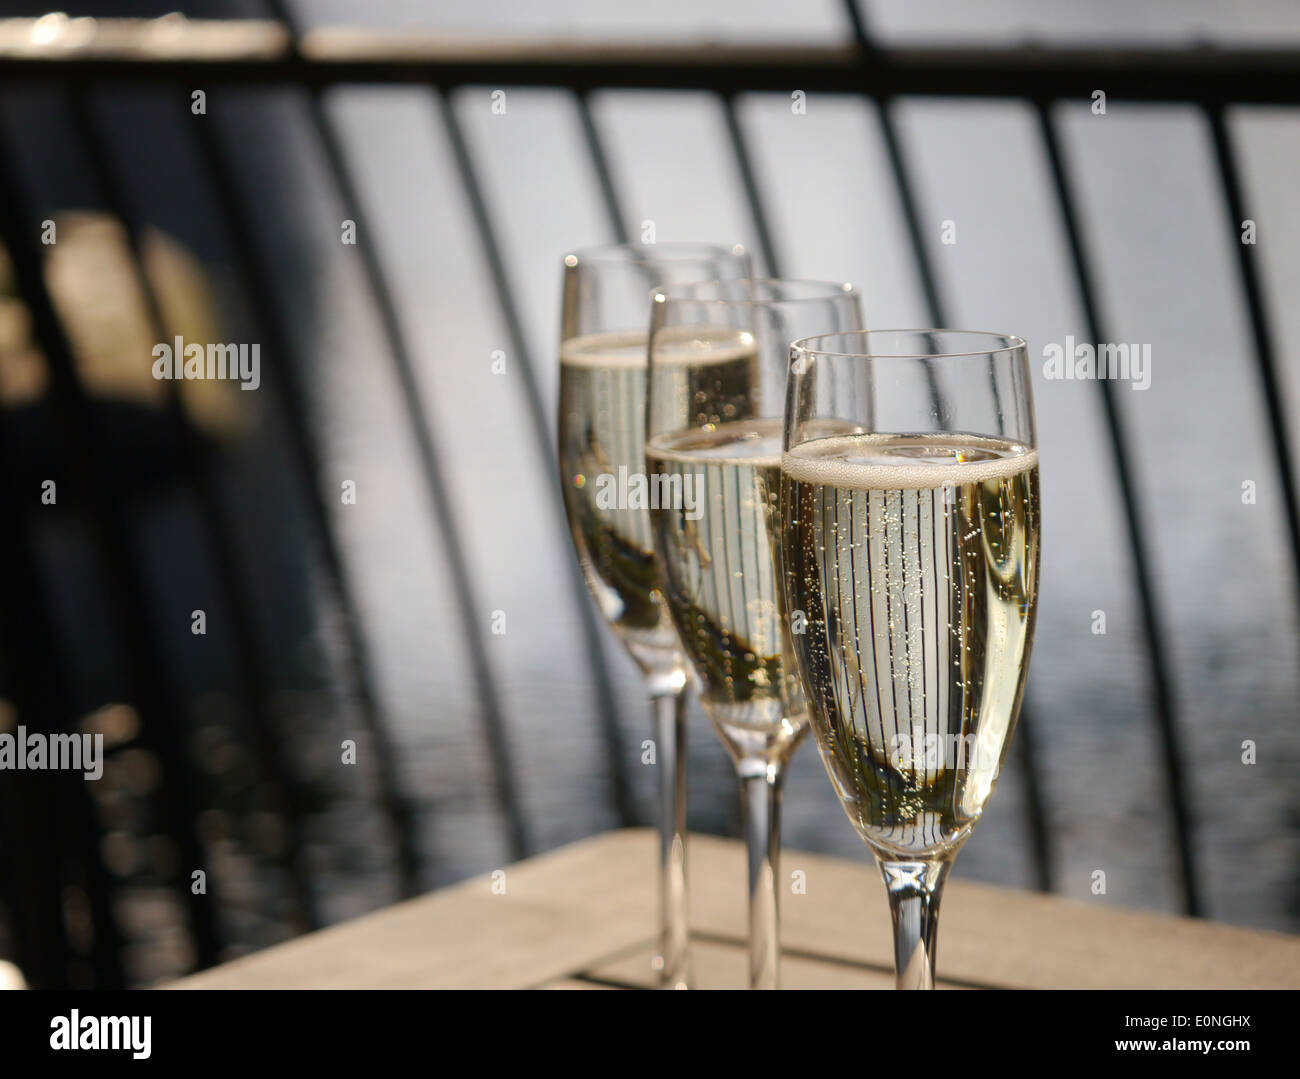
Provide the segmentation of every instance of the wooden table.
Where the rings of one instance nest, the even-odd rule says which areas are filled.
[[[174,983],[179,988],[532,988],[585,989],[649,985],[654,921],[655,838],[650,830],[610,832],[505,868],[503,878],[486,875],[301,938]],[[1300,938],[1144,913],[954,880],[945,888],[938,963],[940,986],[1026,988],[1300,988]],[[891,988],[892,949],[884,888],[865,851],[860,863],[788,850],[782,857],[783,986],[787,988]],[[744,853],[738,842],[693,835],[689,848],[694,969],[700,988],[742,988],[746,983]],[[805,894],[791,893],[794,871],[804,871]]]

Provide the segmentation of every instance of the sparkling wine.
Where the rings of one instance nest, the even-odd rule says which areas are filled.
[[[828,772],[852,823],[871,847],[887,858],[930,857],[955,850],[969,834],[993,790],[1017,716],[1032,637],[1039,562],[1039,484],[1036,451],[1010,442],[949,434],[919,436],[859,435],[809,440],[781,459],[787,597],[793,616],[804,618],[804,632],[791,635],[814,706],[813,729]]]
[[[652,491],[645,473],[645,447],[647,379],[646,333],[633,331],[584,335],[565,342],[561,349],[560,462],[567,514],[586,579],[604,615],[643,666],[652,667],[677,650],[676,636],[659,593],[649,514]],[[675,409],[683,426],[688,422],[690,403],[702,385],[730,387],[737,400],[747,400],[754,376],[755,353],[750,336],[729,330],[666,341],[655,355],[673,369],[674,392],[661,395],[659,407]]]
[[[646,449],[647,469],[696,494],[694,504],[659,507],[651,515],[664,573],[665,599],[683,645],[701,682],[701,702],[731,748],[746,754],[762,753],[800,736],[806,728],[806,707],[791,656],[784,653],[778,510],[782,422],[779,418],[727,422],[711,429],[696,428],[650,439]]]

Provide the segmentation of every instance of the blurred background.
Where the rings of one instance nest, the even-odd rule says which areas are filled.
[[[574,567],[552,462],[561,256],[570,248],[627,237],[745,243],[769,272],[857,283],[872,327],[944,324],[1024,335],[1035,363],[1046,525],[1042,603],[1022,729],[997,797],[954,870],[965,878],[1281,930],[1300,931],[1300,668],[1293,434],[1300,407],[1300,206],[1300,8],[1283,0],[1139,2],[666,0],[654,5],[498,0],[137,3],[78,4],[75,16],[230,20],[224,28],[45,20],[0,25],[0,474],[1,480],[0,729],[102,732],[108,752],[104,777],[0,770],[0,950],[35,986],[148,985],[602,830],[652,820],[654,776],[637,762],[648,719],[639,676],[593,612]],[[810,743],[793,761],[785,799],[784,845],[866,859]],[[1151,344],[1151,389],[1041,378],[1043,347],[1067,338]],[[151,347],[180,333],[188,341],[258,342],[263,385],[153,380]],[[692,715],[691,828],[736,835],[739,804],[731,764],[700,712]],[[672,46],[704,63],[620,61],[579,70],[528,53],[513,83],[507,45],[516,38]],[[42,16],[39,5],[2,2],[4,18]]]

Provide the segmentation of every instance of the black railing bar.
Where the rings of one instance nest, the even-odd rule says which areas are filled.
[[[0,777],[0,835],[8,834],[8,841],[0,845],[0,864],[8,862],[14,871],[1,873],[12,919],[19,923],[14,942],[19,963],[32,985],[69,987],[67,964],[71,954],[64,924],[63,874],[69,862],[82,866],[93,931],[90,959],[97,987],[124,988],[120,930],[114,912],[114,884],[100,857],[100,832],[87,781],[78,773],[8,773]],[[0,646],[5,656],[3,690],[14,704],[18,723],[43,732],[79,732],[78,718],[67,693],[72,683],[57,639],[33,538],[33,513],[41,512],[35,491],[28,492],[29,503],[14,484],[6,484],[3,497],[10,502],[7,527],[0,529],[0,560],[8,574],[5,601],[0,604]],[[0,475],[13,477],[12,451],[4,429],[4,412],[0,409]],[[39,830],[27,826],[35,819],[46,823]],[[16,868],[20,858],[27,868]]]
[[[1212,108],[1207,111],[1218,169],[1223,187],[1233,246],[1237,248],[1241,284],[1247,303],[1256,361],[1282,493],[1284,514],[1291,547],[1293,581],[1300,601],[1300,506],[1297,502],[1295,459],[1277,371],[1277,358],[1264,297],[1260,270],[1257,265],[1258,247],[1241,242],[1240,230],[1250,215],[1246,212],[1244,191],[1223,108]]]
[[[1015,732],[1015,748],[1023,779],[1023,823],[1029,848],[1035,886],[1040,892],[1052,892],[1055,886],[1051,824],[1041,778],[1042,768],[1042,757],[1038,746],[1036,714],[1030,705],[1027,686]]]
[[[469,148],[449,95],[436,90],[444,126],[453,150],[456,169],[470,206],[515,361],[524,386],[535,452],[544,465],[552,496],[546,500],[553,511],[553,529],[560,541],[566,576],[582,625],[582,649],[592,670],[594,701],[605,745],[615,811],[622,826],[631,826],[637,821],[618,706],[602,645],[601,629],[579,567],[570,554],[569,528],[563,512],[563,494],[559,487],[560,466],[534,362],[507,273],[501,247]]]
[[[767,270],[767,275],[774,278],[783,276],[758,181],[744,133],[739,122],[733,94],[721,94],[720,98],[732,153],[742,184],[751,218]]]
[[[948,325],[948,311],[939,287],[936,272],[923,236],[913,177],[903,151],[895,120],[892,94],[876,99],[876,109],[889,170],[902,215],[931,326],[944,327]],[[865,70],[877,62],[879,51],[872,41],[855,0],[844,0],[844,7]],[[945,403],[933,368],[927,362],[925,370],[932,407],[937,418],[945,414]]]
[[[613,176],[613,171],[589,103],[589,92],[576,90],[574,94],[580,114],[580,120],[591,163],[597,177],[607,218],[616,242],[629,246],[631,257],[640,262],[644,262],[645,258],[641,245],[631,242],[623,207]],[[648,277],[645,283],[648,291],[655,283]],[[650,272],[643,267],[643,274]]]
[[[8,657],[3,691],[11,695],[20,724],[37,715],[40,729],[75,733],[82,729],[69,692],[74,683],[51,611],[55,609],[45,588],[34,534],[36,515],[50,509],[39,505],[35,492],[22,493],[13,482],[0,485],[0,496],[9,501],[8,527],[0,528],[0,562],[9,573],[4,603],[0,603],[0,647]],[[97,988],[123,988],[127,984],[122,951],[123,940],[115,909],[116,886],[101,857],[101,830],[95,803],[85,778],[75,772],[60,775],[61,792],[33,776],[13,776],[17,803],[2,818],[23,835],[22,845],[41,847],[41,860],[67,857],[83,869],[93,932],[91,959]],[[24,824],[33,819],[60,821],[59,812],[68,814],[76,831],[75,849],[50,850],[47,831],[34,832]],[[14,450],[5,428],[12,411],[0,409],[0,476],[15,477]],[[33,912],[42,922],[47,916],[57,921],[60,938],[65,941],[62,895],[56,892],[48,902],[49,910]],[[35,815],[23,790],[41,792],[45,804]],[[20,931],[16,944],[22,956],[25,942]]]
[[[931,326],[943,327],[948,325],[947,312],[921,228],[919,208],[913,193],[915,188],[901,145],[893,115],[891,93],[877,99],[879,123],[890,173],[901,210]],[[872,41],[855,0],[844,0],[844,7],[854,38],[858,45],[859,62],[865,69],[879,62],[881,53]]]
[[[55,842],[56,828],[49,822],[39,835],[24,825],[29,820],[55,821],[61,797],[56,789],[65,777],[49,772],[11,772],[0,777],[0,864],[6,868],[0,875],[0,896],[5,899],[12,936],[13,956],[31,989],[72,989],[69,967],[73,953],[63,918],[64,884],[61,871],[70,853]],[[33,713],[24,707],[18,714],[19,723],[32,723]]]
[[[1193,832],[1174,697],[1164,648],[1165,636],[1160,617],[1139,500],[1130,441],[1122,420],[1115,383],[1104,378],[1097,380],[1121,499],[1148,662],[1152,696],[1174,828],[1178,865],[1186,913],[1199,917],[1204,911],[1200,896]],[[1077,289],[1090,339],[1100,342],[1109,340],[1099,306],[1092,260],[1086,246],[1060,143],[1047,100],[1034,103],[1074,270]]]
[[[318,91],[308,94],[312,123],[323,149],[346,217],[356,222],[357,249],[390,357],[394,365],[422,473],[432,503],[471,665],[480,714],[494,768],[498,804],[505,820],[509,847],[515,859],[525,857],[531,850],[513,767],[507,721],[484,642],[481,617],[485,610],[472,582],[471,569],[443,473],[442,454],[436,446],[421,404],[421,396],[413,360],[382,263],[374,247],[370,225],[348,167],[341,143],[325,112]]]
[[[14,956],[29,985],[39,988],[70,988],[67,965],[72,952],[63,920],[61,864],[68,855],[51,841],[52,826],[39,835],[24,824],[31,819],[54,820],[56,774],[5,770],[0,775],[0,894],[5,901]],[[44,732],[70,728],[71,710],[54,718],[52,694],[42,694],[36,687],[54,668],[58,658],[43,596],[38,595],[39,574],[17,484],[9,483],[1,488],[8,512],[7,527],[0,528],[0,557],[10,576],[4,603],[0,603],[0,699],[13,703],[15,724]],[[4,427],[0,424],[0,476],[14,477]],[[68,681],[54,681],[50,687],[59,694]],[[22,623],[29,612],[36,618],[29,626]]]
[[[57,16],[0,18],[0,59],[51,60],[68,64],[83,60],[114,60],[145,64],[186,61],[200,67],[241,61],[284,62],[298,59],[315,63],[519,65],[543,63],[564,67],[612,63],[620,66],[673,63],[704,68],[816,63],[851,69],[861,62],[860,38],[838,42],[807,40],[751,42],[697,40],[683,43],[679,36],[582,38],[565,35],[327,26],[296,30],[290,18],[191,19],[174,13],[157,18],[65,18],[60,28]],[[1292,46],[1219,46],[1212,44],[1058,46],[1024,37],[1010,45],[995,47],[936,44],[875,46],[872,50],[892,66],[927,65],[950,67],[1037,69],[1058,66],[1063,59],[1101,69],[1157,68],[1162,71],[1183,71],[1191,58],[1203,54],[1224,70],[1254,68],[1257,60],[1277,70],[1290,70],[1298,50]]]
[[[166,676],[167,665],[155,645],[158,634],[144,599],[148,592],[124,515],[112,494],[118,485],[105,468],[101,446],[105,443],[92,401],[81,382],[69,343],[44,280],[43,261],[34,244],[36,219],[7,154],[0,154],[0,233],[9,251],[17,285],[31,316],[34,335],[44,353],[50,377],[50,395],[71,466],[74,490],[84,501],[113,623],[124,646],[129,688],[141,719],[142,740],[162,759],[157,805],[161,806],[161,827],[171,834],[180,864],[187,872],[207,865],[196,827],[202,807],[194,784],[179,781],[190,773],[186,748],[179,733],[184,709]],[[214,964],[220,955],[217,927],[217,879],[208,872],[206,891],[196,893],[187,880],[180,882],[200,967]]]
[[[1146,103],[1300,105],[1300,71],[1263,60],[1257,68],[1198,67],[1194,64],[1168,70],[1096,67],[1082,59],[1061,58],[1059,65],[1015,66],[1016,52],[1000,67],[956,62],[951,67],[913,61],[865,68],[793,59],[788,54],[772,64],[740,66],[692,64],[679,60],[627,65],[612,61],[576,67],[559,64],[553,58],[524,61],[421,63],[378,61],[337,63],[294,60],[208,62],[133,60],[0,60],[0,82],[34,83],[71,80],[99,83],[194,85],[230,84],[322,87],[342,84],[525,87],[562,88],[580,92],[604,89],[679,90],[726,92],[768,91],[787,94],[792,86],[816,93],[951,98],[1086,100],[1100,87],[1116,99]],[[1300,64],[1300,55],[1287,54],[1287,62]]]
[[[922,231],[920,213],[909,163],[905,156],[895,120],[894,103],[890,96],[876,100],[876,109],[888,167],[900,207],[930,326],[947,327],[949,313]],[[1032,730],[1032,714],[1027,695],[1022,700],[1016,751],[1024,777],[1024,821],[1037,885],[1041,891],[1050,891],[1053,879],[1050,820],[1041,787],[1041,764]],[[876,58],[881,52],[872,39],[856,0],[844,0],[844,8],[852,34],[863,57]],[[932,407],[937,418],[946,414],[946,405],[934,370],[927,364],[926,375]]]
[[[915,189],[908,164],[905,158],[895,121],[893,99],[885,98],[877,103],[878,119],[888,166],[899,202],[927,312],[933,326],[942,327],[949,325],[947,307],[940,289],[932,260],[922,232],[919,209],[914,193]]]
[[[627,219],[613,177],[612,170],[595,122],[590,103],[588,91],[578,91],[574,96],[585,144],[599,185],[610,231],[618,244],[628,244],[630,238],[627,226]]]
[[[302,787],[289,763],[282,733],[270,706],[274,683],[264,658],[271,653],[260,631],[246,571],[219,493],[212,447],[196,432],[180,395],[178,380],[164,381],[168,412],[181,449],[181,459],[194,492],[211,562],[229,618],[234,649],[236,684],[248,713],[241,712],[242,725],[257,749],[258,764],[270,777],[269,796],[287,825],[284,859],[298,911],[299,930],[320,926],[320,915],[306,857],[302,828],[308,812]],[[123,227],[130,258],[132,276],[143,302],[146,317],[156,341],[169,342],[173,336],[147,268],[142,243],[144,226],[84,86],[74,88],[68,101],[75,132],[85,150],[90,173],[109,209]]]
[[[482,722],[494,771],[494,788],[505,824],[509,849],[516,861],[532,851],[513,766],[507,720],[485,645],[481,623],[481,605],[442,468],[442,458],[424,410],[414,362],[381,258],[338,132],[325,111],[321,86],[308,87],[307,103],[312,127],[347,217],[356,223],[356,245],[390,358],[393,363],[425,484],[430,496],[466,644]],[[296,26],[282,0],[266,0],[268,7],[290,30],[292,40],[297,38]]]
[[[379,802],[392,830],[400,894],[413,897],[420,890],[416,811],[401,789],[386,735],[388,724],[375,684],[372,663],[355,590],[334,532],[330,512],[319,486],[323,473],[322,458],[309,424],[307,403],[289,342],[295,339],[276,306],[274,280],[254,239],[257,228],[211,122],[195,123],[186,107],[184,118],[194,131],[196,141],[229,242],[267,347],[262,352],[266,370],[279,392],[273,396],[286,427],[328,583],[338,612],[351,662],[346,685],[355,694],[360,721],[375,750],[375,771]]]
[[[894,117],[894,104],[891,98],[883,98],[875,104],[890,174],[899,203],[927,313],[931,326],[941,328],[949,325],[949,314],[923,234],[912,174],[903,152]],[[933,366],[927,359],[924,365],[931,405],[936,417],[946,416],[947,406]]]
[[[85,891],[93,934],[89,958],[96,988],[127,987],[127,976],[123,963],[124,939],[117,915],[119,896],[114,881],[103,862],[102,831],[99,825],[98,808],[87,789],[87,783],[81,774],[73,772],[58,777],[63,789],[47,788],[47,803],[43,820],[58,821],[58,831],[71,833],[61,846],[68,860],[64,868],[69,883]],[[66,701],[58,701],[52,709],[55,715],[69,715]],[[43,695],[49,694],[49,682],[37,684],[36,692]],[[74,718],[63,730],[76,732],[82,729]],[[57,909],[60,914],[66,909],[64,896],[60,896]],[[41,842],[48,837],[48,831],[41,829],[37,838]],[[26,820],[32,819],[29,807]],[[111,751],[105,746],[105,756]]]
[[[873,50],[869,61],[854,44],[747,44],[716,42],[579,41],[572,38],[492,36],[322,28],[303,34],[299,50],[263,21],[223,20],[214,28],[225,36],[215,41],[212,24],[173,19],[164,32],[144,21],[133,30],[114,20],[99,20],[86,40],[54,36],[44,45],[34,38],[32,19],[0,21],[0,78],[147,79],[193,84],[197,80],[271,81],[307,85],[343,82],[526,85],[595,89],[604,87],[673,88],[733,92],[801,88],[822,92],[1084,99],[1099,87],[1116,97],[1143,101],[1300,103],[1300,50],[1289,48],[1148,47],[1054,47],[1030,41],[1002,47],[898,46]]]

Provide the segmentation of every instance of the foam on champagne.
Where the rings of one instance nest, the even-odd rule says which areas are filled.
[[[780,421],[767,421],[776,424],[776,430],[755,430],[763,421],[751,422],[742,436],[735,436],[728,432],[691,432],[687,435],[657,436],[648,443],[647,452],[651,459],[689,464],[700,460],[713,465],[727,465],[757,468],[777,468],[781,461],[781,440]]]
[[[573,337],[561,344],[561,363],[570,366],[609,368],[644,368],[646,364],[646,332],[633,330],[590,334]]]
[[[781,470],[798,482],[858,490],[921,490],[1007,479],[1038,464],[1037,450],[1020,444],[958,434],[943,435],[941,440],[931,436],[856,434],[809,441],[782,455]]]
[[[752,355],[756,347],[753,335],[747,331],[722,328],[696,327],[668,327],[659,331],[655,339],[655,364],[691,366],[724,363]],[[566,340],[561,347],[561,363],[570,366],[606,368],[645,368],[647,364],[647,335],[644,331],[630,330],[583,335]]]

